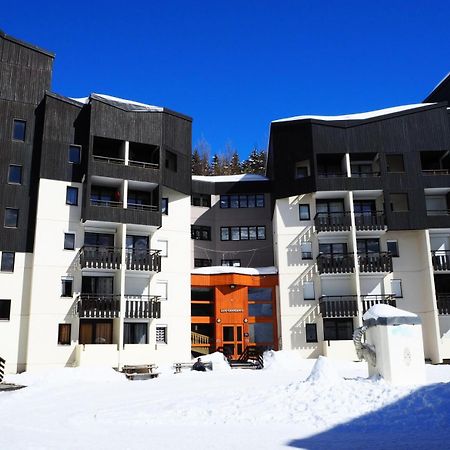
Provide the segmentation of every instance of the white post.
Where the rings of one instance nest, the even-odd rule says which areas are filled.
[[[120,242],[119,242],[121,250],[121,265],[119,278],[120,292],[120,302],[119,325],[119,332],[118,355],[118,370],[121,370],[122,366],[122,354],[124,346],[124,328],[125,308],[126,304],[125,297],[125,288],[126,266],[126,224],[120,224],[121,231]]]
[[[124,144],[124,157],[125,165],[129,165],[129,141],[125,141]]]

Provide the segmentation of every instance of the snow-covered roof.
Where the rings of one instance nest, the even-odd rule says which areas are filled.
[[[252,268],[237,267],[227,266],[213,266],[209,267],[205,267],[197,268],[192,270],[192,274],[201,275],[231,274],[256,275],[270,275],[278,273],[277,268],[273,266],[266,267]]]
[[[164,108],[156,106],[142,103],[131,100],[124,99],[108,95],[102,94],[92,93],[89,97],[77,98],[71,98],[78,102],[86,104],[89,103],[90,99],[94,99],[106,101],[109,103],[116,103],[126,107],[128,110],[135,111],[149,111],[162,112]]]
[[[405,317],[419,317],[415,314],[386,304],[376,304],[369,309],[363,316],[363,320],[375,319],[376,320],[380,318]]]
[[[450,72],[448,72],[439,82],[432,90],[430,93],[431,96],[431,93],[435,91],[440,85],[441,87],[441,83],[442,85],[446,79],[450,76]]]
[[[271,123],[294,121],[309,119],[328,121],[360,120],[363,120],[381,116],[418,108],[434,105],[436,103],[422,103],[418,104],[413,104],[387,108],[368,112],[333,116],[309,115],[297,116],[275,120]]]
[[[266,181],[269,179],[263,175],[251,174],[237,174],[239,175],[234,175],[212,176],[192,176],[192,180],[198,181],[213,182],[234,182],[241,181],[239,182],[256,181]]]

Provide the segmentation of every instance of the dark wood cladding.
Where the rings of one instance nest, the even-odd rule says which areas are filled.
[[[136,181],[150,182],[160,184],[160,173],[159,169],[153,168],[146,168],[126,165],[124,164],[115,164],[100,160],[95,160],[91,155],[91,159],[89,163],[89,169],[91,174],[110,178],[133,180]]]
[[[192,192],[203,194],[215,195],[224,194],[242,194],[265,193],[269,194],[271,191],[271,184],[270,180],[265,180],[230,182],[216,182],[197,180],[193,179],[192,182]]]

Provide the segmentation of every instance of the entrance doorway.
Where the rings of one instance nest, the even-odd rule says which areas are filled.
[[[231,358],[236,359],[242,354],[244,350],[243,341],[243,325],[222,325],[222,341],[223,351],[226,356]]]

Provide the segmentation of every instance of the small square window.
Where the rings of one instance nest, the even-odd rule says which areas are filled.
[[[61,297],[72,297],[73,295],[73,279],[69,278],[62,278],[61,283]]]
[[[64,236],[64,249],[69,250],[74,250],[75,248],[75,234],[73,233],[65,233]]]
[[[311,260],[312,258],[312,243],[308,241],[306,242],[302,242],[301,245],[301,254],[302,260]]]
[[[167,326],[157,326],[156,329],[156,343],[161,344],[167,344]]]
[[[303,284],[303,294],[304,300],[315,300],[315,298],[314,283],[311,281],[305,281]]]
[[[391,286],[392,294],[393,294],[395,298],[403,298],[402,289],[402,280],[400,279],[392,279],[391,282]]]
[[[78,188],[68,186],[66,192],[66,204],[68,205],[72,205],[77,206],[78,204]]]
[[[13,140],[20,141],[25,141],[26,133],[26,121],[17,119],[13,119]]]
[[[70,145],[69,148],[68,162],[74,164],[80,164],[81,162],[81,146],[77,145]]]
[[[0,299],[0,320],[10,320],[11,300]]]
[[[15,254],[14,252],[2,252],[1,261],[1,265],[0,270],[3,272],[13,272],[14,270]]]
[[[306,324],[305,332],[306,336],[306,342],[309,343],[314,343],[318,342],[317,335],[317,327],[315,323],[310,323],[312,324]]]
[[[169,215],[168,214],[169,198],[162,198],[161,201],[161,214],[165,215]]]
[[[299,204],[299,216],[300,220],[310,220],[310,208],[309,204]]]
[[[391,255],[393,257],[399,257],[399,254],[398,241],[394,240],[390,240],[392,241],[387,241],[387,250]]]
[[[4,226],[8,228],[18,228],[19,211],[18,209],[12,208],[6,208],[5,211],[4,222]]]
[[[156,295],[160,296],[160,300],[162,301],[166,301],[168,298],[168,282],[166,281],[164,281],[160,280],[162,281],[157,281],[156,290]]]
[[[18,165],[11,165],[9,166],[8,177],[8,183],[13,184],[22,184],[22,166]]]
[[[58,345],[70,345],[71,343],[71,324],[59,324],[58,327]]]

